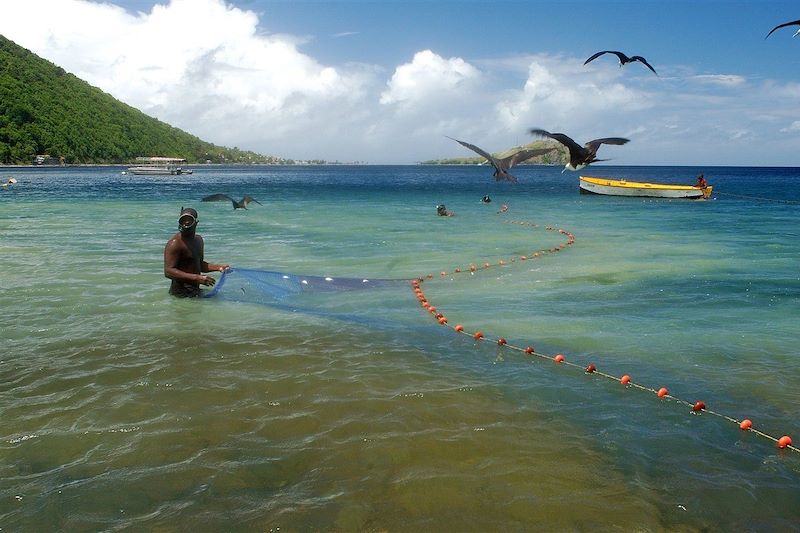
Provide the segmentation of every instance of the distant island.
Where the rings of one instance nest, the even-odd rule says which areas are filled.
[[[524,165],[565,165],[568,160],[568,152],[559,144],[548,141],[536,140],[524,145],[515,147],[505,151],[491,154],[497,158],[503,158],[524,149],[529,149],[548,148],[554,146],[558,149],[540,156],[534,157],[521,164]],[[419,164],[428,165],[477,165],[486,163],[486,159],[479,156],[471,157],[455,157],[423,161]]]
[[[0,35],[0,164],[12,165],[83,164],[131,164],[137,157],[160,156],[185,159],[188,163],[263,164],[326,164],[322,160],[300,161],[214,145],[147,115],[91,85]]]

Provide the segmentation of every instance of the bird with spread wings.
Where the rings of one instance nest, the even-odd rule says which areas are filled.
[[[545,154],[554,150],[556,148],[530,149],[524,149],[504,158],[496,158],[484,150],[472,144],[450,137],[448,137],[485,158],[494,167],[495,171],[493,175],[497,181],[506,181],[517,182],[517,178],[507,172],[516,165],[534,157]]]
[[[214,194],[202,198],[202,202],[221,201],[231,201],[234,210],[239,208],[246,209],[248,204],[252,202],[262,205],[261,203],[251,196],[245,195],[242,200],[238,202],[229,196],[225,194]]]
[[[636,55],[630,57],[623,53],[618,51],[606,50],[595,53],[584,62],[585,65],[604,54],[610,53],[616,55],[618,58],[620,67],[632,62],[640,62],[643,64],[655,74],[658,75],[654,68],[650,65],[644,57]]]
[[[765,39],[769,37],[772,33],[781,28],[782,28],[795,25],[800,26],[800,20],[796,20],[794,21],[788,22],[775,26],[765,37]],[[793,36],[793,37],[798,35],[799,33],[800,35],[800,29],[798,29]]]
[[[629,139],[616,137],[595,139],[586,143],[583,147],[566,135],[562,133],[551,133],[542,129],[531,129],[530,132],[533,135],[550,138],[562,144],[568,149],[570,158],[564,170],[579,170],[592,163],[605,160],[597,159],[596,155],[599,148],[602,144],[621,145],[628,143]]]

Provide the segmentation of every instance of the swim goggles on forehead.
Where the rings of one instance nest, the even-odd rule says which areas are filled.
[[[178,223],[180,228],[187,229],[192,227],[196,225],[197,219],[192,214],[188,213],[183,213],[179,218]]]

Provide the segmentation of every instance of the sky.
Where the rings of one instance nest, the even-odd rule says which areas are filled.
[[[599,137],[626,137],[632,141],[625,146],[602,146],[599,156],[619,165],[709,165],[800,166],[800,36],[792,37],[799,26],[783,28],[764,38],[774,26],[800,18],[798,1],[636,0],[494,0],[227,0],[4,0],[0,6],[0,34],[141,111],[213,143],[286,158],[381,164],[413,163],[430,159],[475,155],[446,137],[458,138],[496,153],[531,141],[530,128],[566,133],[580,144]],[[585,65],[586,58],[603,49],[644,56],[659,75],[634,62],[621,69],[615,56],[606,54]]]

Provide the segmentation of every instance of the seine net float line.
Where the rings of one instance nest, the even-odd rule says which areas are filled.
[[[325,276],[309,276],[236,267],[225,271],[212,289],[202,293],[202,297],[221,297],[236,301],[262,304],[279,302],[303,293],[336,292],[371,289],[409,284],[408,278],[398,279],[345,278]],[[628,373],[618,377],[600,370],[591,361],[585,366],[567,360],[562,352],[551,356],[537,351],[531,346],[522,347],[509,344],[503,337],[493,338],[487,336],[480,329],[470,333],[460,324],[453,326],[442,312],[430,303],[421,288],[423,281],[436,279],[432,273],[409,281],[413,290],[422,307],[432,315],[440,325],[449,327],[459,334],[468,335],[477,341],[491,341],[501,347],[544,359],[618,382],[625,386],[656,394],[660,398],[670,399],[690,407],[693,413],[705,412],[736,424],[744,431],[749,431],[776,443],[778,447],[800,452],[798,448],[792,445],[792,439],[787,435],[777,438],[754,427],[750,419],[739,420],[724,414],[708,409],[703,401],[690,402],[670,394],[665,386],[657,389],[634,382]],[[456,267],[451,272],[441,271],[439,278],[498,267],[503,267],[516,262],[532,260],[564,250],[575,242],[575,237],[571,232],[548,225],[543,229],[557,232],[566,237],[566,241],[559,245],[534,251],[528,254],[499,260],[494,264],[485,261],[481,266],[471,263],[466,268]],[[521,221],[506,221],[507,224],[514,224],[538,229],[538,224]]]
[[[754,427],[752,420],[746,418],[741,420],[709,409],[703,400],[692,402],[670,394],[668,388],[662,386],[658,389],[634,382],[629,374],[617,376],[599,370],[592,361],[585,365],[568,361],[562,352],[552,356],[538,351],[531,345],[524,347],[511,344],[503,337],[494,338],[487,336],[481,329],[469,333],[462,324],[451,325],[444,313],[430,302],[422,289],[422,285],[425,280],[435,280],[433,273],[410,280],[410,285],[422,308],[429,312],[440,325],[450,328],[459,334],[470,336],[477,342],[487,341],[496,343],[499,347],[516,351],[580,370],[587,374],[598,376],[620,383],[624,386],[655,394],[658,398],[669,399],[689,407],[692,413],[697,414],[704,412],[735,424],[743,431],[747,431],[774,442],[778,448],[800,452],[800,448],[793,446],[791,436],[785,435],[778,438]],[[555,231],[567,237],[567,240],[558,246],[537,250],[526,255],[519,256],[519,260],[524,261],[541,257],[549,253],[556,253],[575,243],[575,236],[568,231],[550,226],[545,226],[546,231]],[[480,269],[472,262],[465,270],[458,266],[450,272],[444,270],[440,272],[440,279],[453,275],[457,275],[467,272],[474,273]],[[517,258],[512,258],[507,261],[502,259],[494,264],[487,262],[482,263],[482,270],[494,267],[502,267],[515,262]],[[533,227],[540,227],[536,224],[522,221],[508,221],[505,223]]]
[[[766,202],[774,202],[788,204],[792,205],[796,205],[800,204],[800,201],[794,200],[777,199],[773,198],[762,197],[738,194],[721,191],[714,191],[714,194],[719,195],[723,195],[731,197]]]

